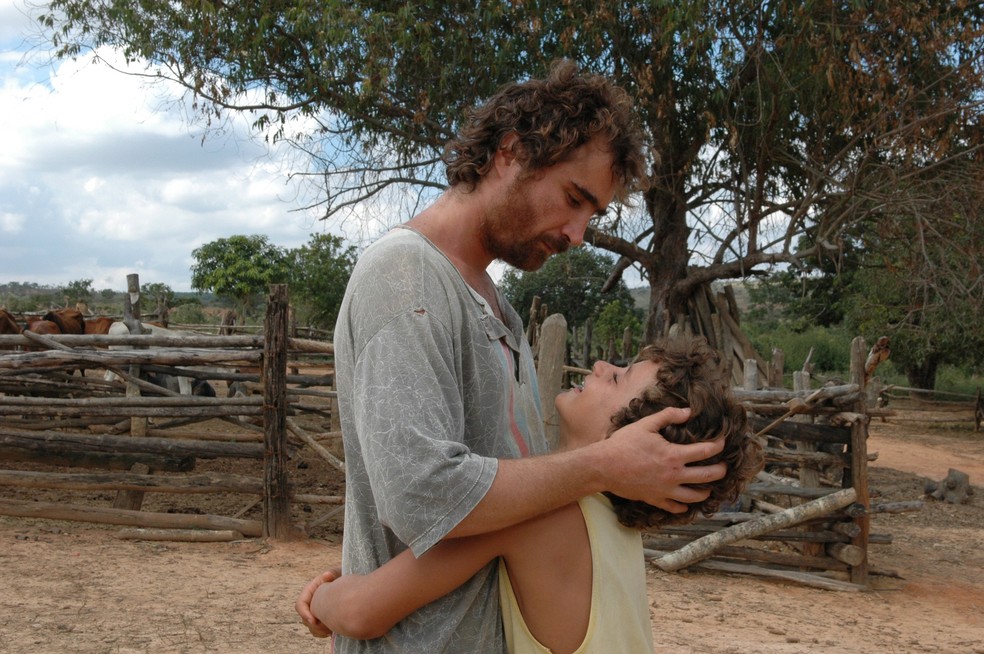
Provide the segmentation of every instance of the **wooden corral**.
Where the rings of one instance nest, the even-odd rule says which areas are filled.
[[[318,436],[302,426],[300,417],[313,414],[330,420],[332,374],[323,372],[333,350],[329,343],[288,338],[286,286],[273,286],[268,300],[266,330],[257,336],[157,335],[124,335],[0,336],[0,458],[8,467],[20,461],[70,467],[70,472],[0,469],[0,486],[77,491],[117,491],[113,507],[0,499],[0,514],[28,517],[108,523],[148,529],[186,530],[173,538],[196,538],[190,530],[218,530],[242,536],[288,538],[299,532],[289,517],[290,504],[341,505],[342,497],[295,493],[287,474],[286,459],[300,447],[311,447],[338,468],[342,463],[318,443]],[[140,509],[144,492],[178,493],[243,493],[263,502],[261,520],[215,515],[148,512]],[[223,397],[181,395],[145,380],[147,372],[183,376],[226,386],[234,384],[248,391]],[[194,472],[197,460],[221,458],[256,460],[256,476]],[[296,357],[321,357],[320,374],[287,374],[299,367]],[[223,421],[226,431],[195,429],[206,421]],[[7,350],[29,345],[33,351]],[[104,371],[114,372],[116,379],[108,380]]]
[[[0,486],[117,491],[114,507],[0,500],[0,514],[112,523],[141,529],[132,537],[189,538],[215,539],[217,534],[286,538],[298,530],[288,516],[290,504],[331,505],[328,515],[340,510],[341,496],[296,493],[284,462],[294,449],[308,448],[343,473],[343,463],[322,444],[329,434],[312,432],[301,424],[301,416],[316,412],[335,423],[337,416],[331,412],[331,375],[287,374],[293,367],[290,357],[309,352],[331,357],[331,344],[290,338],[285,288],[273,287],[263,335],[101,336],[74,335],[27,339],[17,334],[0,339],[0,460],[42,462],[71,468],[71,472],[0,470]],[[648,558],[665,571],[691,567],[773,576],[829,589],[862,590],[869,586],[871,545],[890,542],[891,536],[868,532],[872,512],[917,510],[919,505],[872,505],[868,495],[866,439],[869,420],[883,410],[866,406],[866,345],[860,337],[852,343],[851,381],[811,389],[809,375],[800,376],[792,390],[779,387],[781,362],[767,363],[755,354],[734,367],[735,393],[748,411],[752,428],[765,445],[766,468],[746,491],[742,504],[684,526],[672,526],[645,535]],[[263,500],[263,518],[255,521],[233,516],[149,512],[140,509],[139,497],[150,492],[187,493],[246,493]],[[537,348],[541,391],[550,398],[572,377],[587,371],[574,365],[568,353],[566,322],[542,316],[528,335]],[[176,371],[185,376],[249,386],[263,394],[225,397],[179,396],[141,380],[139,371]],[[715,335],[712,344],[736,356],[749,354],[731,313],[732,305],[726,293],[707,298],[707,321]],[[257,476],[195,473],[195,461],[204,457],[233,457],[257,461]],[[219,419],[229,426],[227,435],[205,438],[195,433],[196,422]],[[16,353],[1,348],[29,344],[48,349]],[[696,334],[693,323],[677,321],[675,329]],[[114,371],[120,379],[110,382],[94,372]]]

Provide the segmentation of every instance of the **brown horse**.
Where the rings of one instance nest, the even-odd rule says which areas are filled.
[[[0,309],[0,334],[19,334],[22,332],[22,328],[11,313],[4,309]]]
[[[89,318],[85,320],[84,333],[90,335],[107,335],[111,326],[116,320],[109,317],[96,317],[94,318]]]
[[[77,309],[71,308],[65,308],[50,311],[43,316],[42,320],[52,322],[56,324],[61,334],[85,334],[85,322],[83,314]]]

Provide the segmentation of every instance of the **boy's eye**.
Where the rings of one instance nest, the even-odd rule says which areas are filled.
[[[572,207],[579,207],[581,203],[579,199],[574,196],[570,194],[568,194],[568,200]]]

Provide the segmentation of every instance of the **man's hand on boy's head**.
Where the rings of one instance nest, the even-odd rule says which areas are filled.
[[[709,490],[694,489],[690,484],[706,484],[723,478],[728,471],[725,463],[699,466],[687,465],[711,457],[723,450],[725,439],[689,444],[674,444],[662,437],[659,432],[668,425],[685,423],[690,417],[690,408],[668,408],[619,429],[599,444],[607,448],[606,470],[610,481],[605,489],[627,499],[640,500],[675,514],[687,511],[687,504],[701,502],[709,496]]]

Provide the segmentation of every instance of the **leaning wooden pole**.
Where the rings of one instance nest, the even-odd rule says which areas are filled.
[[[287,406],[286,383],[287,360],[288,298],[286,285],[271,285],[267,306],[264,330],[263,384],[264,390],[264,446],[263,537],[285,540],[289,538],[291,530],[290,507],[290,492],[287,471],[287,426],[286,422]]]
[[[720,548],[743,539],[753,538],[760,535],[799,524],[810,519],[830,514],[856,501],[855,489],[846,488],[809,502],[792,507],[779,513],[767,514],[714,532],[700,538],[677,550],[655,559],[656,565],[665,571],[672,572],[712,556]]]

